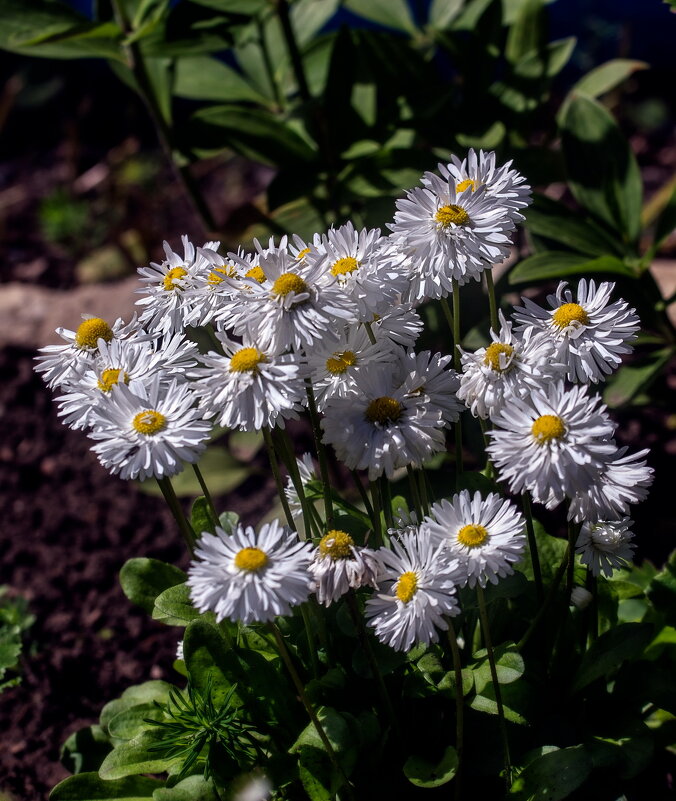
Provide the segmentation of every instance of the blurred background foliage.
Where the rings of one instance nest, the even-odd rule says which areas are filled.
[[[139,132],[140,138],[156,135],[166,158],[126,141],[111,151],[104,166],[71,159],[71,174],[41,197],[38,214],[41,235],[77,261],[78,281],[117,278],[146,259],[161,238],[175,239],[187,229],[197,237],[217,236],[232,248],[272,234],[295,233],[305,237],[351,218],[357,226],[383,226],[392,218],[395,199],[452,152],[463,155],[469,147],[497,150],[499,162],[510,158],[538,189],[513,266],[498,286],[500,291],[559,278],[587,276],[615,280],[621,293],[635,304],[646,328],[636,360],[620,371],[606,389],[605,399],[612,407],[647,398],[645,391],[674,353],[674,330],[666,311],[675,298],[662,296],[649,267],[660,250],[672,248],[676,213],[676,159],[668,155],[663,169],[641,169],[637,156],[673,151],[674,71],[669,42],[676,30],[676,18],[660,0],[639,3],[571,0],[147,0],[0,0],[0,47],[13,70],[0,105],[0,126],[12,104],[24,107],[41,135],[58,119],[60,103],[80,91],[79,129],[66,131],[66,149],[76,150],[100,127]],[[190,201],[189,224],[164,217],[166,164],[171,166],[174,190]],[[223,191],[209,185],[217,167],[235,160],[239,167],[221,179],[232,188],[227,217],[222,212]],[[485,321],[474,321],[464,335],[476,347],[486,335]],[[20,145],[8,124],[0,146]],[[104,188],[91,199],[87,188],[102,184]],[[41,69],[33,57],[50,60]],[[142,101],[131,105],[130,90]]]

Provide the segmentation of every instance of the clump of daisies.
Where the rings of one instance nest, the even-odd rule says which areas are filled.
[[[492,267],[511,254],[514,233],[530,200],[530,187],[512,164],[497,165],[495,154],[470,151],[463,160],[454,156],[397,201],[389,234],[347,222],[305,239],[293,234],[223,254],[219,242],[164,244],[164,258],[140,269],[139,314],[128,323],[85,316],[73,330],[57,329],[63,344],[44,347],[35,367],[56,394],[62,422],[87,434],[103,467],[123,479],[158,479],[192,554],[181,601],[210,630],[209,646],[195,646],[190,627],[177,655],[192,683],[213,654],[220,654],[208,682],[239,664],[237,679],[220,697],[234,700],[243,731],[268,712],[258,707],[270,692],[291,692],[291,700],[270,705],[279,721],[246,748],[255,756],[254,772],[279,763],[307,745],[306,739],[277,743],[300,728],[287,708],[302,702],[312,730],[311,748],[327,753],[335,787],[346,787],[350,760],[332,752],[343,731],[332,718],[330,738],[322,722],[342,699],[331,693],[368,673],[380,715],[394,714],[379,662],[386,648],[406,655],[383,662],[407,703],[443,692],[444,743],[453,712],[459,737],[468,710],[505,716],[500,687],[522,656],[501,665],[498,659],[530,639],[561,593],[582,622],[598,610],[596,583],[629,568],[635,546],[629,507],[645,499],[653,477],[646,453],[617,446],[614,423],[597,390],[630,351],[640,325],[635,311],[614,295],[614,284],[582,279],[574,289],[562,281],[544,308],[527,298],[511,312],[492,303],[489,337],[473,352],[456,342],[443,353],[420,345],[425,303],[440,301],[456,337],[462,285],[481,280],[492,294]],[[251,527],[219,514],[197,465],[215,431],[262,432],[281,506]],[[530,503],[558,511],[568,542],[547,542],[549,591],[545,593],[538,543],[545,537],[538,529]],[[192,464],[205,494],[189,521],[169,479]],[[493,650],[490,619],[497,616],[497,600],[513,597],[522,583],[528,603],[500,609],[512,640]],[[462,473],[469,440],[463,441],[463,425],[485,441],[483,472]],[[294,448],[300,420],[309,420],[316,449],[299,457]],[[202,699],[207,721],[221,720],[209,683],[186,697]],[[247,700],[247,666],[254,678],[262,663],[272,671],[264,693],[259,685]],[[171,767],[177,775],[186,775],[205,757],[197,743],[193,762]],[[343,654],[345,636],[359,653]],[[399,728],[391,719],[382,740]],[[343,488],[350,472],[355,492]],[[247,648],[257,653],[249,666]]]

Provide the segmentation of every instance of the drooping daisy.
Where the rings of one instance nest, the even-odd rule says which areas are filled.
[[[445,426],[458,421],[460,414],[464,409],[464,405],[455,397],[460,385],[458,374],[449,367],[452,357],[438,353],[433,355],[429,350],[421,353],[399,351],[397,365],[398,379],[410,397],[426,395],[429,400],[430,408],[438,411]]]
[[[356,320],[356,312],[353,304],[337,284],[327,285],[321,282],[323,267],[321,263],[310,265],[292,258],[285,247],[260,256],[260,267],[264,275],[264,281],[250,280],[250,299],[245,305],[236,300],[226,304],[223,314],[227,317],[229,326],[239,337],[246,332],[264,348],[283,350],[290,348],[299,349],[327,339],[336,339],[336,333],[345,323]]]
[[[487,194],[509,210],[513,219],[518,222],[524,219],[519,210],[528,206],[531,202],[531,191],[524,178],[518,171],[511,169],[512,161],[496,168],[496,152],[479,151],[478,159],[475,150],[470,149],[465,159],[461,160],[455,156],[451,156],[451,163],[438,165],[439,172],[444,179],[455,182],[457,192],[462,192],[468,189],[474,191],[483,186]]]
[[[214,611],[218,622],[226,618],[236,622],[248,623],[272,621],[276,616],[290,614],[291,608],[305,602],[314,587],[308,569],[311,559],[311,544],[298,541],[297,534],[276,521],[263,525],[257,534],[252,527],[244,528],[240,523],[230,536],[217,526],[215,535],[203,532],[195,550],[195,558],[188,571],[188,583],[192,602],[201,612]]]
[[[445,438],[442,419],[437,409],[431,408],[425,396],[411,396],[405,386],[397,385],[391,370],[386,366],[375,366],[370,370],[355,376],[355,394],[344,398],[329,398],[321,424],[324,434],[323,441],[334,446],[337,457],[351,469],[367,469],[370,481],[385,473],[391,479],[396,469],[410,465],[419,466],[434,453],[445,449]]]
[[[515,309],[514,316],[520,325],[519,330],[533,327],[548,334],[557,346],[556,360],[566,363],[568,381],[586,383],[604,381],[620,364],[624,355],[633,351],[628,343],[635,338],[641,324],[634,309],[630,309],[624,300],[608,303],[615,283],[603,282],[597,287],[595,281],[582,279],[578,286],[576,299],[567,287],[567,282],[560,282],[555,295],[546,297],[552,309],[543,309],[528,299],[522,298],[525,307]]]
[[[366,330],[361,326],[352,325],[343,328],[338,335],[337,340],[330,340],[306,349],[309,372],[311,376],[318,409],[322,411],[328,399],[332,397],[344,397],[354,392],[354,377],[359,371],[368,370],[371,364],[390,362],[395,358],[388,343],[381,341],[372,344]]]
[[[157,374],[145,388],[143,396],[134,395],[124,383],[117,383],[112,389],[107,403],[94,408],[91,417],[92,430],[88,436],[98,442],[92,448],[103,466],[124,479],[145,479],[152,476],[158,478],[169,477],[181,471],[184,462],[195,463],[205,448],[212,425],[202,418],[202,411],[195,408],[195,396],[187,383],[179,384],[175,379],[167,386],[162,384]]]
[[[195,289],[197,279],[205,273],[210,272],[210,263],[204,255],[205,250],[216,251],[220,243],[214,241],[205,243],[199,252],[184,234],[181,238],[183,246],[183,256],[173,251],[167,242],[163,243],[166,259],[160,263],[151,263],[149,267],[139,268],[140,280],[146,286],[136,291],[146,296],[137,301],[137,305],[144,307],[140,319],[141,324],[149,330],[164,334],[172,334],[182,332],[185,327],[198,324],[199,316],[199,304],[194,305],[195,295],[185,290]]]
[[[316,595],[319,603],[328,606],[339,599],[349,590],[368,585],[377,588],[376,578],[380,565],[375,551],[355,545],[353,538],[346,532],[339,530],[330,530],[320,541],[309,569],[316,583]]]
[[[582,564],[587,565],[594,576],[602,574],[610,578],[615,569],[626,567],[628,562],[632,560],[635,546],[632,542],[634,535],[630,528],[634,523],[628,517],[621,520],[612,522],[606,521],[594,523],[590,522],[585,522],[582,527],[576,543],[576,553],[580,554]]]
[[[513,334],[511,322],[506,321],[500,310],[501,329],[497,333],[491,330],[491,344],[472,353],[462,351],[463,372],[460,378],[461,385],[456,396],[469,407],[473,415],[485,419],[494,415],[501,410],[509,397],[522,397],[543,386],[551,380],[562,376],[566,366],[553,360],[554,345],[550,338],[532,328],[524,330],[522,338]]]
[[[215,416],[218,425],[245,431],[260,430],[264,427],[284,426],[284,419],[297,419],[302,406],[301,401],[305,396],[305,368],[301,356],[291,353],[283,354],[271,347],[264,348],[245,334],[241,343],[230,340],[225,334],[216,333],[223,347],[224,356],[213,352],[200,356],[204,367],[194,369],[190,374],[195,380],[193,387],[200,397],[200,403],[208,416]]]
[[[484,499],[478,491],[472,497],[468,490],[463,490],[449,501],[445,499],[432,505],[430,515],[425,518],[422,527],[429,535],[434,543],[442,544],[454,558],[458,559],[465,572],[460,586],[467,584],[473,588],[477,583],[484,588],[489,581],[496,585],[499,579],[513,573],[513,565],[522,559],[526,541],[525,532],[525,519],[513,504],[492,492]]]
[[[92,409],[109,398],[113,386],[123,382],[134,394],[143,395],[143,388],[157,373],[161,383],[167,384],[175,379],[180,382],[185,381],[185,370],[196,365],[197,346],[179,334],[173,337],[146,342],[133,339],[127,340],[114,339],[108,344],[102,340],[90,366],[77,380],[63,385],[67,392],[55,399],[59,406],[59,416],[63,418],[62,422],[74,429],[87,428]]]
[[[487,194],[485,187],[480,187],[474,192],[470,187],[458,192],[454,181],[428,172],[423,176],[424,188],[415,188],[407,193],[404,199],[396,200],[397,209],[391,229],[396,236],[395,241],[402,253],[408,257],[411,271],[411,283],[407,298],[416,303],[448,295],[452,290],[452,278],[462,285],[473,279],[478,280],[485,269],[495,263],[501,262],[508,256],[514,222],[508,209]]]
[[[487,433],[491,439],[486,452],[497,469],[499,480],[508,482],[511,491],[517,493],[530,491],[535,501],[554,509],[567,495],[570,499],[580,492],[584,492],[595,478],[607,457],[617,451],[611,439],[615,428],[599,398],[588,398],[587,387],[583,385],[566,390],[562,382],[554,382],[545,389],[533,391],[529,396],[521,399],[513,397],[493,419],[495,428]]]
[[[111,327],[104,319],[82,314],[83,321],[75,331],[57,327],[56,332],[67,344],[45,346],[38,351],[44,355],[36,357],[35,371],[40,373],[50,389],[76,380],[90,367],[94,364],[94,359],[99,347],[99,342],[109,343],[114,339],[124,339],[138,335],[140,329],[135,316],[127,325],[119,317]]]
[[[336,229],[331,229],[322,238],[320,247],[311,249],[305,258],[310,265],[320,259],[323,263],[326,277],[331,284],[337,282],[356,307],[360,321],[370,321],[374,314],[383,314],[395,305],[398,297],[407,287],[409,279],[401,265],[402,257],[384,248],[388,240],[380,235],[380,229],[364,229],[357,231],[351,221]]]
[[[464,574],[457,560],[449,558],[449,554],[443,546],[433,544],[427,537],[416,534],[405,533],[398,539],[392,539],[392,550],[381,548],[376,553],[381,565],[377,579],[380,591],[366,602],[365,615],[380,641],[399,651],[408,651],[416,643],[426,644],[438,641],[438,628],[445,632],[449,627],[443,617],[456,615],[460,612],[454,592]]]
[[[634,454],[627,455],[628,448],[624,446],[614,452],[604,460],[598,473],[583,491],[578,492],[570,499],[569,518],[579,522],[605,520],[616,520],[629,513],[629,505],[639,503],[647,497],[648,489],[653,481],[653,468],[647,466],[645,459],[650,450],[645,449]]]

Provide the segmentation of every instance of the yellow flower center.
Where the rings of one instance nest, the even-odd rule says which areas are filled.
[[[589,317],[585,310],[578,304],[574,303],[567,303],[560,306],[552,315],[552,321],[558,328],[563,329],[569,326],[571,323],[576,322],[582,325],[589,325],[590,321]]]
[[[80,348],[97,348],[98,339],[102,339],[106,342],[110,342],[113,337],[113,332],[109,325],[101,318],[90,318],[83,321],[78,328],[75,334],[75,344]]]
[[[130,376],[119,368],[109,368],[103,371],[97,383],[99,389],[104,392],[109,392],[115,384],[119,384],[121,379],[124,384],[128,384]],[[119,375],[123,373],[122,377]]]
[[[457,534],[457,541],[461,544],[471,548],[482,545],[487,539],[489,535],[485,527],[477,524],[469,524],[462,527]]]
[[[532,426],[531,431],[536,440],[541,444],[563,437],[566,431],[565,425],[563,421],[560,417],[553,415],[543,415],[536,419]]]
[[[301,250],[300,250],[296,257],[297,261],[302,261],[311,251],[310,247],[307,247]]]
[[[470,222],[470,218],[466,211],[461,207],[454,204],[441,206],[437,211],[434,218],[441,228],[446,229],[452,224],[459,226],[464,225]]]
[[[233,265],[225,265],[221,267],[217,267],[208,275],[207,282],[213,286],[222,282],[224,277],[232,278],[236,278],[238,275],[237,271]]]
[[[267,358],[265,354],[261,352],[255,347],[245,347],[236,352],[232,357],[230,361],[230,372],[236,372],[257,371],[259,364],[267,362]]]
[[[456,192],[460,193],[471,187],[472,192],[476,191],[477,186],[477,182],[473,179],[467,178],[457,184],[456,188]]]
[[[355,353],[351,351],[345,351],[341,353],[337,352],[332,355],[334,356],[326,360],[326,367],[329,372],[334,375],[338,375],[343,373],[350,367],[355,365],[357,361],[357,358]]]
[[[286,272],[279,276],[275,281],[272,288],[272,292],[277,296],[285,296],[292,292],[296,294],[304,293],[308,291],[308,287],[306,283],[301,277],[294,273],[290,272]]]
[[[155,410],[146,410],[137,414],[132,421],[133,428],[138,432],[145,435],[154,435],[162,430],[166,427],[167,419],[163,414]]]
[[[497,372],[503,372],[509,365],[507,363],[513,354],[514,350],[511,345],[504,343],[493,343],[486,348],[485,356],[483,361],[485,365],[490,367]],[[505,363],[505,367],[501,366]]]
[[[164,278],[163,283],[164,290],[169,291],[182,288],[174,282],[176,282],[188,274],[187,270],[182,267],[174,267],[168,271]]]
[[[359,268],[359,263],[354,257],[345,257],[336,261],[332,266],[330,271],[332,275],[336,276],[350,274]]]
[[[373,423],[388,424],[396,422],[401,415],[402,410],[402,406],[396,399],[385,396],[376,399],[370,402],[366,410],[365,414],[367,421]]]
[[[400,576],[396,588],[396,598],[404,603],[408,603],[413,597],[417,591],[418,587],[417,577],[414,571],[407,571]]]
[[[266,276],[262,268],[258,264],[246,272],[245,277],[254,279],[256,281],[261,285],[266,280]]]
[[[268,557],[265,552],[255,547],[248,547],[239,551],[234,558],[234,565],[239,569],[254,572],[259,570],[266,566],[268,561]]]
[[[324,557],[329,557],[335,561],[348,558],[352,556],[351,548],[354,544],[352,537],[342,530],[331,530],[320,540],[319,547],[320,554]]]

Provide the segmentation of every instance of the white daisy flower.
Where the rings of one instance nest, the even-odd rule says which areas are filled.
[[[133,394],[124,383],[117,383],[112,389],[107,403],[92,410],[91,423],[95,428],[87,435],[98,442],[92,448],[103,466],[124,479],[138,479],[171,477],[183,469],[183,462],[196,463],[204,450],[211,431],[211,424],[202,419],[202,412],[194,407],[195,397],[188,384],[179,384],[175,378],[168,386],[163,386],[157,374],[144,389],[143,398]]]
[[[376,340],[385,342],[394,348],[403,347],[407,349],[413,348],[424,327],[423,321],[410,303],[395,306],[382,316],[376,315],[370,326]]]
[[[628,517],[621,520],[612,522],[604,521],[596,523],[585,522],[582,527],[576,543],[576,553],[580,555],[582,564],[587,565],[594,576],[602,574],[610,578],[615,569],[627,567],[628,563],[632,560],[635,546],[632,542],[634,535],[630,528],[634,523]]]
[[[305,396],[305,368],[301,357],[295,354],[282,354],[271,348],[262,349],[246,334],[241,343],[230,340],[225,334],[216,333],[223,347],[224,356],[211,351],[199,358],[204,367],[193,369],[189,375],[194,379],[193,388],[200,398],[200,405],[205,411],[206,416],[215,417],[218,425],[245,431],[252,431],[277,425],[283,428],[285,419],[298,419],[298,413],[302,408],[301,402]]]
[[[263,347],[280,351],[290,348],[299,349],[323,340],[336,338],[336,331],[346,323],[356,319],[355,307],[336,282],[330,285],[322,282],[323,266],[320,261],[312,265],[293,259],[284,247],[260,256],[260,266],[265,278],[260,284],[256,279],[248,281],[251,299],[244,305],[237,299],[227,303],[222,315],[237,336],[247,333]]]
[[[158,340],[148,343],[135,340],[122,340],[114,339],[108,344],[101,340],[91,366],[78,380],[63,385],[69,392],[55,399],[59,406],[58,416],[63,417],[62,422],[74,429],[88,428],[92,409],[107,400],[113,387],[119,383],[127,385],[133,394],[144,395],[143,387],[157,374],[164,385],[174,380],[185,381],[185,370],[196,365],[197,346],[179,334],[170,338],[163,338],[161,345]]]
[[[438,165],[439,172],[444,179],[454,182],[458,193],[463,192],[469,188],[473,191],[485,186],[487,196],[494,199],[509,210],[513,220],[518,223],[525,218],[518,211],[531,203],[531,189],[525,182],[525,178],[518,171],[511,169],[512,161],[496,168],[496,152],[479,152],[478,159],[475,150],[470,149],[466,158],[461,161],[455,156],[451,156],[451,163]]]
[[[197,248],[197,253],[202,268],[196,272],[190,286],[183,290],[183,298],[193,312],[191,325],[205,325],[213,320],[218,319],[225,304],[241,294],[240,280],[246,273],[230,256],[224,257],[216,251],[208,248]]]
[[[305,490],[311,482],[318,481],[318,473],[311,454],[306,452],[296,461],[302,485]],[[287,479],[287,484],[285,488],[285,492],[289,507],[294,520],[302,520],[303,516],[302,506],[296,489],[290,475]]]
[[[438,641],[438,629],[445,631],[449,628],[443,617],[457,615],[460,611],[455,595],[456,585],[462,580],[464,573],[457,560],[449,558],[448,552],[440,545],[435,545],[426,537],[404,532],[400,538],[392,540],[392,550],[381,548],[376,553],[382,566],[377,578],[381,591],[366,602],[365,615],[379,640],[398,651],[409,651],[415,643],[425,644]]]
[[[432,355],[429,350],[418,354],[412,351],[406,352],[399,350],[397,368],[399,375],[398,379],[410,397],[423,396],[428,398],[430,408],[438,411],[445,427],[458,421],[461,412],[466,408],[456,397],[460,384],[458,373],[449,367],[453,357],[439,353]]]
[[[555,294],[546,298],[552,309],[543,309],[528,299],[522,298],[525,307],[515,308],[514,317],[520,324],[519,330],[532,327],[544,332],[553,339],[557,348],[556,359],[565,363],[568,371],[567,376],[569,381],[586,383],[603,381],[620,365],[623,355],[630,353],[633,348],[627,343],[636,338],[636,333],[640,327],[640,322],[634,311],[622,300],[609,304],[610,295],[615,285],[609,282],[600,283],[597,290],[595,282],[582,279],[578,286],[576,300],[565,282],[560,283]]]
[[[410,465],[418,467],[435,452],[446,450],[442,419],[438,410],[431,407],[426,396],[411,396],[405,386],[397,385],[389,367],[374,366],[374,368],[355,377],[356,390],[354,396],[329,398],[321,424],[324,434],[323,441],[334,446],[337,457],[351,469],[368,469],[369,480],[373,480],[384,473],[391,479],[396,469]]]
[[[473,588],[477,583],[484,588],[489,581],[494,584],[514,571],[512,565],[521,561],[525,547],[525,519],[515,506],[495,493],[491,493],[484,499],[477,490],[472,498],[468,490],[463,490],[449,501],[445,499],[432,505],[429,516],[425,517],[422,527],[423,532],[428,533],[434,543],[443,545],[454,558],[458,559],[464,570],[461,586],[468,584]]]
[[[320,248],[313,247],[304,259],[309,265],[321,261],[330,285],[336,281],[357,308],[360,321],[371,320],[374,314],[383,314],[395,305],[398,297],[408,286],[409,278],[401,265],[402,257],[385,248],[388,240],[380,235],[380,229],[363,229],[357,232],[351,221],[337,229],[331,229],[322,238]]]
[[[409,191],[404,199],[396,200],[397,209],[391,229],[396,234],[395,241],[402,253],[410,258],[411,284],[407,298],[416,303],[445,296],[452,292],[452,278],[462,285],[473,279],[479,280],[484,269],[507,258],[511,242],[510,235],[515,226],[508,209],[487,194],[485,187],[479,187],[475,192],[469,187],[460,193],[456,189],[455,182],[427,172],[422,179],[426,186]]]
[[[140,280],[146,286],[136,291],[146,296],[137,301],[137,305],[144,307],[140,320],[141,324],[150,330],[164,334],[172,334],[180,332],[187,326],[199,324],[199,304],[194,306],[195,294],[188,291],[196,288],[198,278],[210,271],[210,263],[204,255],[205,250],[216,251],[220,243],[215,241],[205,243],[198,252],[185,234],[181,238],[184,252],[182,256],[172,251],[168,243],[164,241],[165,260],[160,263],[151,263],[149,267],[139,268]]]
[[[549,338],[531,328],[525,330],[521,338],[512,332],[512,323],[507,321],[500,310],[499,314],[501,327],[498,333],[491,330],[491,344],[472,353],[461,351],[463,370],[460,380],[461,384],[456,396],[465,403],[475,417],[485,419],[494,415],[503,408],[507,399],[511,397],[523,397],[561,375],[566,369],[564,364],[555,362],[553,358],[554,344]]]
[[[605,520],[616,520],[629,513],[629,505],[639,503],[647,497],[648,489],[653,481],[653,469],[646,464],[645,457],[650,451],[646,449],[627,456],[628,448],[625,446],[617,450],[604,460],[600,469],[593,481],[571,498],[569,512],[569,517],[577,522]]]
[[[75,331],[58,327],[55,332],[65,341],[66,345],[51,345],[41,348],[39,352],[46,355],[36,357],[35,372],[43,373],[42,377],[50,388],[77,381],[86,370],[94,365],[100,342],[108,343],[116,339],[125,339],[139,334],[139,325],[135,317],[126,325],[119,317],[111,327],[104,319],[82,314],[83,321]],[[137,341],[143,341],[140,337]]]
[[[580,492],[584,492],[594,480],[607,457],[615,452],[615,445],[610,441],[615,427],[608,417],[605,408],[597,397],[589,398],[586,386],[577,386],[567,391],[562,382],[555,382],[545,389],[533,391],[529,396],[522,399],[513,397],[493,419],[495,428],[488,432],[491,441],[487,448],[488,456],[497,468],[499,480],[508,482],[511,491],[517,493],[530,491],[535,501],[553,509],[567,495],[570,499]]]
[[[334,529],[327,532],[320,541],[309,569],[316,583],[316,595],[319,603],[328,606],[339,599],[349,590],[368,585],[377,588],[376,578],[380,565],[375,551],[367,548],[356,546],[352,537],[346,532]]]
[[[345,397],[355,391],[354,375],[375,363],[391,362],[394,357],[389,343],[377,342],[373,345],[365,329],[354,325],[342,328],[337,339],[319,343],[316,347],[306,349],[308,365],[318,409],[322,411],[328,399],[332,397]]]
[[[240,523],[232,534],[228,535],[217,526],[215,535],[203,531],[195,551],[196,560],[190,564],[187,582],[193,604],[202,612],[214,611],[218,622],[226,618],[243,624],[272,621],[276,616],[290,614],[291,608],[306,601],[313,587],[308,569],[311,559],[311,544],[298,541],[297,534],[276,521],[263,525],[257,534],[252,527],[243,527]]]

